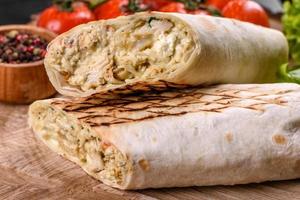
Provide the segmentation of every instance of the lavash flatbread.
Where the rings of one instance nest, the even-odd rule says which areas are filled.
[[[288,47],[286,39],[281,32],[247,23],[230,19],[207,16],[172,13],[163,13],[152,12],[137,14],[104,21],[99,21],[79,26],[57,37],[49,46],[45,61],[45,66],[50,80],[54,86],[61,94],[69,96],[88,96],[92,94],[122,87],[128,85],[146,81],[149,85],[158,81],[164,81],[173,83],[177,85],[208,85],[218,83],[268,83],[275,82],[276,78],[275,74],[278,66],[288,61]]]
[[[96,94],[90,97],[70,100],[57,99],[38,101],[30,106],[29,117],[29,123],[38,137],[54,151],[81,166],[88,174],[110,186],[122,189],[136,189],[170,187],[221,185],[229,185],[268,181],[300,178],[300,86],[293,84],[263,84],[261,85],[222,85],[206,88],[193,88],[176,91],[149,93],[138,96],[129,96],[109,94]]]

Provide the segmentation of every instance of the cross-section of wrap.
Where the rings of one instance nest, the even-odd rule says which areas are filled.
[[[94,95],[93,97],[71,100],[58,99],[39,101],[31,105],[29,113],[29,122],[38,137],[54,151],[79,165],[90,175],[111,186],[123,189],[131,189],[171,187],[215,185],[227,185],[300,178],[300,87],[293,84],[275,84],[273,85],[223,85],[202,89],[196,88],[159,93],[149,93],[142,96],[106,96]]]
[[[53,85],[60,93],[69,96],[87,96],[91,94],[121,87],[131,83],[146,82],[150,84],[160,80],[177,84],[196,85],[205,85],[219,83],[267,83],[274,82],[277,67],[288,61],[288,49],[285,37],[278,31],[257,26],[252,24],[229,19],[198,15],[155,13],[142,13],[105,21],[99,21],[79,26],[56,38],[49,46],[45,62],[46,70]]]

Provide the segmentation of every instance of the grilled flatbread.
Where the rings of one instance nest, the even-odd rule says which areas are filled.
[[[207,16],[172,13],[141,13],[130,16],[121,17],[105,21],[99,21],[79,26],[56,38],[48,47],[48,53],[45,59],[45,66],[50,79],[55,88],[62,94],[69,96],[88,96],[92,94],[122,87],[127,85],[146,81],[149,85],[158,81],[164,81],[176,84],[193,85],[208,85],[218,83],[270,83],[275,81],[276,69],[282,64],[288,62],[288,47],[286,39],[281,32],[247,23],[229,19]]]
[[[152,92],[137,96],[132,96],[116,94],[96,94],[90,97],[70,100],[64,99],[57,99],[38,101],[30,106],[29,117],[29,123],[38,137],[52,150],[81,166],[88,174],[110,186],[122,189],[135,189],[169,187],[221,185],[229,185],[268,181],[300,178],[300,86],[292,84],[271,84],[269,85],[222,85],[206,88],[191,88],[178,91],[158,92]]]

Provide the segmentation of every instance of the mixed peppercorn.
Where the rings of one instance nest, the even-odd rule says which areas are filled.
[[[4,33],[0,33],[0,63],[7,63],[11,64],[28,63],[33,62],[41,60],[45,57],[46,52],[46,48],[48,43],[45,39],[37,35],[25,32],[17,31],[18,30],[14,30]]]

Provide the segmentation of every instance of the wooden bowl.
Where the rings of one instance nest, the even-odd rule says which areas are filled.
[[[43,99],[52,96],[56,93],[49,80],[44,67],[43,60],[35,62],[22,64],[14,64],[0,63],[0,101],[8,103],[23,104],[27,104],[32,102],[36,100]],[[27,25],[8,25],[6,26],[0,26],[0,32],[7,32],[13,30],[23,31],[35,34],[40,36],[45,39],[49,42],[57,36],[55,34],[44,29],[33,26]]]

